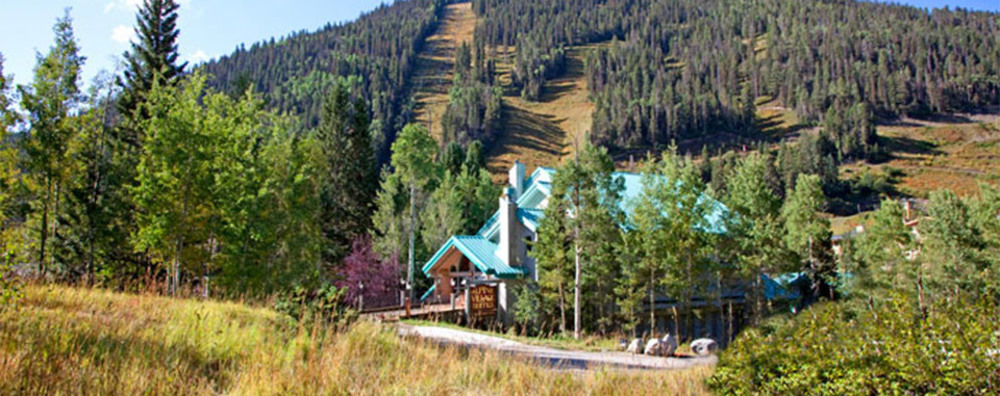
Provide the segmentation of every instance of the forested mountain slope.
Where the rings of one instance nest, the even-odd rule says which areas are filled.
[[[428,76],[419,77],[415,67],[428,37],[440,28],[447,1],[398,1],[342,26],[329,26],[315,33],[298,33],[279,41],[258,44],[203,67],[215,76],[215,86],[232,91],[251,83],[276,107],[300,115],[306,128],[316,124],[321,96],[334,76],[360,75],[363,96],[372,102],[380,158],[401,124],[411,120],[416,106],[444,140],[483,140],[495,158],[517,154],[549,158],[565,152],[567,128],[575,136],[582,118],[593,141],[620,153],[663,149],[673,141],[735,141],[740,144],[777,138],[756,107],[757,103],[785,111],[801,125],[821,127],[823,138],[813,143],[820,154],[809,171],[816,172],[825,155],[834,162],[875,157],[878,150],[873,124],[880,119],[976,111],[1000,104],[1000,14],[957,10],[925,10],[904,6],[854,1],[696,0],[473,0],[470,7],[477,17],[471,58],[486,71],[468,81],[468,89],[449,92],[451,119],[441,115],[441,103],[425,111],[423,101],[435,98],[442,102],[447,81],[432,95],[426,94]],[[588,93],[587,106],[573,106],[570,111],[587,113],[585,118],[558,114],[559,106],[533,111],[565,93],[546,81],[566,79],[572,72]],[[492,104],[491,87],[503,89],[505,99],[498,119]],[[538,149],[519,150],[508,147],[525,139],[541,139]],[[438,45],[454,49],[467,39],[467,34],[443,34],[454,41]],[[437,54],[427,54],[436,66],[448,66]],[[567,61],[570,53],[582,62]],[[508,133],[522,128],[532,133]]]
[[[474,9],[485,17],[476,38],[498,45],[518,46],[518,81],[529,98],[535,96],[540,82],[559,72],[564,56],[560,47],[616,38],[611,48],[593,53],[588,60],[588,81],[596,108],[592,130],[594,140],[619,148],[663,146],[671,140],[723,130],[737,131],[754,129],[752,100],[764,96],[773,96],[808,122],[819,122],[830,108],[843,113],[855,103],[866,103],[874,114],[889,117],[975,109],[999,101],[1000,18],[996,14],[938,10],[930,13],[911,7],[850,1],[828,2],[646,0],[605,1],[601,0],[528,0],[522,1],[476,0]],[[843,145],[861,145],[846,138]],[[842,147],[842,151],[853,152],[853,147]]]
[[[374,142],[380,159],[384,159],[396,132],[411,118],[412,106],[405,89],[425,39],[435,30],[444,0],[409,0],[397,2],[390,6],[384,5],[352,22],[341,25],[329,25],[315,32],[298,32],[281,39],[255,44],[247,48],[242,46],[230,55],[201,66],[214,77],[210,84],[223,92],[237,93],[251,86],[260,93],[271,106],[298,116],[304,128],[314,128],[320,121],[322,103],[326,93],[338,77],[355,77],[359,94],[367,101],[372,112]]]

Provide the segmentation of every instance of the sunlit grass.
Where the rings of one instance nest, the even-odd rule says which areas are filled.
[[[324,326],[304,326],[274,311],[235,303],[207,302],[54,286],[28,286],[19,309],[0,314],[0,394],[575,394],[705,394],[704,380],[713,369],[705,367],[684,371],[645,371],[637,373],[613,370],[567,371],[544,368],[508,355],[441,347],[413,339],[400,339],[391,327],[362,321],[342,330]]]

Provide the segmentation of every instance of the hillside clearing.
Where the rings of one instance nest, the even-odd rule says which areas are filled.
[[[943,188],[952,190],[961,195],[978,194],[978,183],[983,182],[996,184],[1000,179],[1000,130],[996,123],[998,117],[994,115],[960,115],[924,120],[906,118],[894,124],[879,126],[878,133],[890,154],[890,160],[881,164],[850,164],[842,167],[840,171],[848,177],[865,169],[878,173],[891,172],[898,178],[897,189],[903,194],[916,197],[926,197],[930,191]]]
[[[27,286],[19,309],[0,313],[0,394],[370,394],[586,394],[633,393],[708,394],[703,381],[712,373],[711,366],[681,371],[622,372],[613,370],[571,371],[545,369],[526,361],[494,352],[441,347],[415,339],[400,339],[390,328],[363,321],[341,331],[326,326],[303,326],[275,311],[229,302],[208,302],[55,286]]]
[[[508,86],[505,92],[501,134],[489,153],[488,166],[496,180],[502,179],[515,159],[527,164],[528,172],[539,166],[556,166],[566,157],[572,155],[576,146],[582,146],[586,141],[586,135],[591,127],[594,104],[590,101],[585,72],[585,60],[587,52],[604,44],[572,47],[567,50],[566,71],[559,77],[546,81],[539,101],[535,102],[522,99],[517,89]],[[498,81],[509,85],[511,65],[502,58],[498,63]],[[508,54],[513,48],[506,48]]]
[[[463,42],[472,45],[477,18],[471,7],[471,2],[462,2],[448,5],[436,32],[425,41],[423,49],[417,57],[417,63],[412,81],[416,106],[414,110],[416,122],[428,125],[432,136],[440,140],[442,129],[441,121],[449,101],[449,91],[453,82],[453,70],[456,51]]]

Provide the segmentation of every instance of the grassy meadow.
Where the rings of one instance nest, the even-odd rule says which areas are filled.
[[[306,326],[272,310],[237,303],[173,299],[159,296],[119,294],[106,291],[58,286],[27,286],[17,307],[0,313],[0,394],[574,394],[707,394],[704,381],[713,371],[708,366],[687,371],[658,371],[628,372],[609,370],[581,371],[544,369],[531,363],[495,353],[447,348],[397,337],[390,326],[361,321],[345,329],[322,326]]]

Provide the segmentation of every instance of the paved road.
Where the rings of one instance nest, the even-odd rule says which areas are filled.
[[[589,369],[601,366],[625,369],[684,369],[702,365],[716,364],[717,360],[716,356],[683,358],[669,357],[657,357],[620,352],[595,352],[573,351],[530,345],[498,337],[452,329],[430,326],[418,326],[398,324],[397,329],[399,334],[403,336],[419,337],[442,344],[471,348],[490,349],[528,358],[556,368],[575,369]]]

